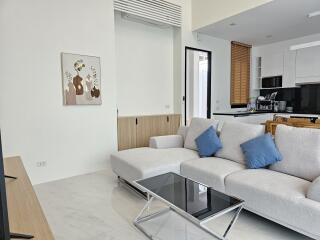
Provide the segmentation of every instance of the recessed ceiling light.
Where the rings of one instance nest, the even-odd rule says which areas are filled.
[[[228,25],[232,26],[236,26],[237,24],[235,23],[231,23]]]
[[[316,12],[309,13],[307,16],[310,18],[315,17],[320,15],[320,11],[314,11]]]
[[[272,35],[266,35],[266,38],[272,38]]]

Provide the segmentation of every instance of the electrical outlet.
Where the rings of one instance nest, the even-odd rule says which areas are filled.
[[[36,165],[38,167],[46,167],[47,163],[46,161],[39,161],[41,162],[37,162]]]

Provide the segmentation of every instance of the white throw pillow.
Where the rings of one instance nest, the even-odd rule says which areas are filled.
[[[297,128],[284,125],[278,125],[276,131],[275,135],[275,139],[276,145],[281,154],[283,158],[282,161],[276,163],[271,166],[270,169],[280,172],[288,174],[308,180],[312,181],[320,175],[320,129],[301,128]]]
[[[216,153],[216,157],[224,158],[230,160],[243,164],[245,164],[245,157],[241,149],[240,145],[245,142],[252,139],[257,137],[263,135],[265,131],[265,127],[261,125],[253,124],[248,124],[235,121],[225,122],[222,127],[220,135],[220,139],[222,143],[222,149]]]
[[[196,118],[192,118],[186,137],[184,147],[193,150],[198,150],[195,141],[195,139],[206,130],[211,126],[213,126],[215,130],[216,129],[217,129],[219,121],[217,120],[212,119]]]
[[[312,200],[320,202],[320,176],[314,180],[310,186],[307,193],[307,198],[308,198]]]

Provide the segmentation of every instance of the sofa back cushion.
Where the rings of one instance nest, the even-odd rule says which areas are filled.
[[[252,139],[263,135],[265,131],[264,126],[260,125],[253,124],[249,124],[233,121],[224,123],[220,133],[220,139],[222,143],[222,149],[217,152],[215,156],[220,158],[224,158],[230,160],[243,164],[245,164],[245,157],[241,149],[240,145]]]
[[[183,143],[186,139],[186,138],[189,128],[188,126],[180,126],[177,132],[177,135],[179,135],[183,137]]]
[[[282,161],[276,163],[271,166],[270,169],[280,172],[288,174],[308,180],[312,181],[320,175],[320,129],[301,128],[297,128],[283,125],[278,125],[276,130],[275,137],[275,141],[278,148],[283,158]]]
[[[197,118],[193,118],[191,121],[186,137],[184,145],[184,147],[193,150],[197,150],[197,147],[195,141],[196,138],[211,126],[215,129],[217,129],[219,121],[217,120],[211,119]]]

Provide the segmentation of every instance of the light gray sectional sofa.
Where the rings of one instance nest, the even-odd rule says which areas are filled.
[[[181,127],[177,135],[154,137],[150,139],[150,147],[126,150],[111,155],[111,163],[114,173],[129,182],[139,179],[153,176],[168,172],[175,172],[205,184],[219,191],[245,200],[245,208],[248,210],[315,239],[320,239],[320,130],[315,129],[297,128],[285,126],[278,126],[275,137],[275,143],[282,156],[283,160],[271,166],[267,169],[246,169],[245,159],[240,147],[241,143],[264,134],[264,126],[235,122],[225,122],[221,129],[220,136],[223,147],[214,157],[204,158],[199,158],[194,139],[210,126],[220,129],[217,121],[204,119],[193,119],[189,127]]]

